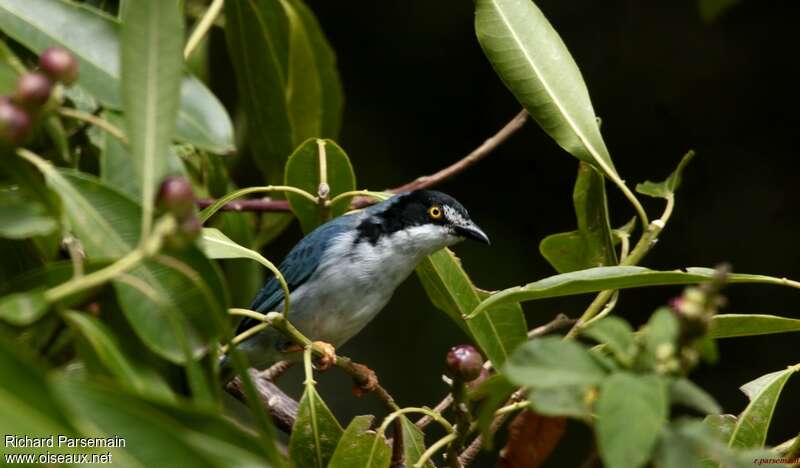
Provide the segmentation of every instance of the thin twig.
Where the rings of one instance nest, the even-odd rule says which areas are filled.
[[[266,198],[262,199],[256,199],[238,200],[227,203],[220,208],[220,211],[266,212],[286,212],[290,211],[289,203],[285,200],[276,200]],[[199,209],[203,209],[215,203],[216,199],[197,199],[196,203]]]
[[[191,34],[184,49],[184,59],[188,59],[192,53],[200,43],[216,20],[220,13],[224,5],[224,0],[213,0],[213,1]]]
[[[448,393],[448,395],[434,407],[432,411],[435,413],[440,414],[450,406],[453,402],[453,398],[452,394]],[[415,423],[419,429],[423,429],[433,421],[433,417],[426,415],[421,418]]]
[[[528,332],[528,339],[537,338],[551,333],[558,330],[574,325],[577,321],[576,319],[572,319],[564,314],[559,314],[550,322],[533,329]]]
[[[498,147],[506,141],[524,125],[528,119],[528,113],[523,109],[502,128],[495,134],[463,158],[451,165],[444,168],[433,174],[420,177],[409,183],[387,190],[391,194],[432,187],[462,172],[490,154]],[[241,200],[227,203],[219,210],[224,211],[282,212],[290,211],[289,204],[284,200],[277,200],[264,199],[260,200]],[[376,203],[374,197],[355,197],[351,204],[351,208],[361,208]],[[213,204],[216,200],[208,199],[201,199],[196,202],[201,209]]]
[[[127,145],[128,140],[123,130],[120,129],[108,121],[98,116],[67,107],[60,107],[55,110],[56,112],[63,116],[86,122],[96,126],[106,131],[112,136]]]
[[[294,366],[295,362],[289,361],[279,361],[264,371],[260,372],[259,376],[272,382],[276,382],[287,370]]]

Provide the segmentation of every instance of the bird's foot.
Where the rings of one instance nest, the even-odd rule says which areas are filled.
[[[359,376],[358,380],[354,378],[354,383],[352,391],[353,395],[359,398],[363,397],[367,393],[374,391],[378,385],[378,379],[376,373],[365,365],[353,363],[353,367],[357,369]]]
[[[322,352],[322,356],[319,356],[315,361],[315,366],[317,370],[321,372],[326,370],[336,363],[336,355],[334,346],[328,343],[320,341],[314,341],[313,346]]]

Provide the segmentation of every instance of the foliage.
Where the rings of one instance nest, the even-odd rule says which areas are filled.
[[[742,386],[750,402],[737,416],[725,415],[714,399],[688,377],[699,362],[715,363],[717,339],[800,331],[800,320],[766,314],[718,314],[723,285],[754,282],[800,289],[800,283],[783,278],[697,267],[660,271],[638,266],[670,220],[683,173],[694,154],[689,152],[665,181],[637,184],[636,192],[664,202],[664,212],[652,220],[611,159],[578,64],[540,9],[531,0],[476,0],[476,38],[499,78],[541,128],[580,163],[572,196],[578,229],[543,238],[539,251],[559,274],[491,293],[478,288],[454,253],[446,248],[421,261],[416,271],[432,304],[463,330],[487,361],[474,356],[468,380],[457,372],[450,376],[452,410],[442,414],[424,407],[399,407],[366,367],[340,355],[335,364],[355,378],[358,391],[375,391],[392,413],[382,419],[371,414],[340,422],[315,386],[312,355],[325,358],[327,351],[295,330],[282,316],[231,308],[262,282],[262,266],[288,287],[274,263],[258,252],[288,224],[276,214],[216,213],[247,194],[270,193],[270,200],[247,200],[273,211],[291,212],[306,233],[327,220],[390,194],[357,190],[356,171],[338,140],[343,99],[335,55],[312,11],[300,0],[215,1],[197,18],[191,13],[197,2],[166,0],[73,3],[65,0],[0,0],[0,67],[7,83],[22,83],[42,52],[62,58],[63,68],[43,56],[44,100],[22,89],[0,103],[3,169],[0,173],[0,252],[14,254],[0,265],[0,426],[7,435],[123,438],[127,445],[107,449],[118,463],[141,466],[210,466],[387,467],[402,457],[409,466],[432,466],[443,458],[451,466],[470,463],[481,444],[489,449],[499,428],[514,413],[503,461],[536,466],[544,462],[564,437],[564,418],[572,418],[593,430],[600,459],[607,467],[750,466],[754,457],[797,455],[797,439],[770,450],[765,439],[784,385],[800,366],[792,361]],[[272,402],[259,399],[260,389],[236,348],[232,315],[255,317],[304,348],[305,388],[295,412],[287,450],[280,450],[271,417],[278,419]],[[204,81],[187,71],[210,27],[223,27],[241,103],[241,115],[233,120]],[[521,304],[546,298],[598,293],[565,336],[555,335],[556,323],[529,330]],[[612,313],[624,288],[687,285],[670,307],[659,307],[638,330]],[[235,367],[248,416],[235,418],[226,406],[218,359],[226,353]],[[187,200],[170,200],[157,189],[165,178],[192,183],[183,195],[218,198],[203,210],[174,208]],[[612,230],[606,192],[606,179],[628,199],[637,217],[625,226]],[[229,172],[235,146],[269,185],[239,189]],[[106,449],[5,446],[3,454],[104,454]],[[699,2],[707,17],[734,2]],[[440,424],[446,435],[434,441],[426,423]],[[183,36],[188,17],[196,19],[187,42]],[[424,414],[426,422],[413,424],[411,413]],[[641,233],[633,243],[636,219]]]

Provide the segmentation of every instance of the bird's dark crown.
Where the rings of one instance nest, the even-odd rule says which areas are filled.
[[[398,195],[384,202],[374,205],[366,210],[371,216],[366,217],[357,228],[359,233],[356,241],[367,240],[374,245],[381,237],[414,226],[429,224],[445,225],[449,223],[443,212],[438,218],[431,215],[431,210],[435,207],[442,211],[445,206],[458,213],[463,219],[470,219],[467,210],[454,198],[442,192],[430,190],[418,190]]]

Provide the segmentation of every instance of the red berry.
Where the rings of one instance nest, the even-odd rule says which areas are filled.
[[[32,120],[28,114],[13,103],[6,97],[0,97],[0,139],[8,143],[15,144],[20,142],[26,137],[30,130],[32,125]]]
[[[450,349],[447,355],[446,364],[448,369],[448,373],[451,377],[460,379],[464,382],[469,382],[479,377],[481,373],[484,361],[482,356],[473,346],[464,344],[456,346]]]
[[[43,51],[40,56],[40,68],[53,80],[62,82],[66,85],[70,85],[77,79],[79,65],[73,54],[63,48],[57,47],[52,47]]]
[[[29,72],[22,75],[18,80],[14,97],[16,102],[22,106],[28,108],[36,108],[41,106],[49,99],[52,88],[52,83],[46,75],[38,72]]]
[[[190,182],[183,177],[177,176],[168,176],[163,181],[160,187],[158,197],[159,203],[164,210],[172,212],[178,219],[183,220],[187,218],[193,213],[194,205],[194,194]]]

